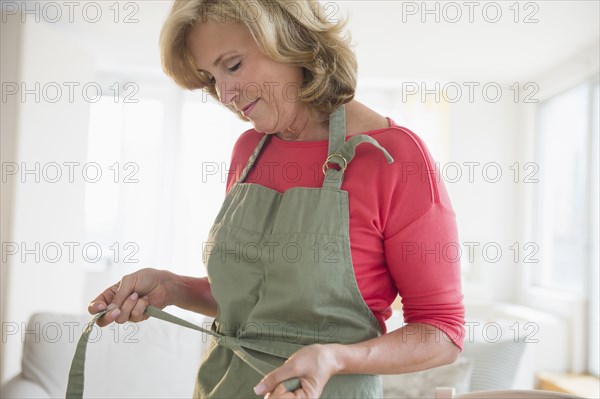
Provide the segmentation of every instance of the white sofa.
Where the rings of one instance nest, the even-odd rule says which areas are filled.
[[[192,396],[196,369],[207,342],[200,333],[152,318],[140,323],[112,324],[104,328],[94,327],[88,345],[85,378],[85,397],[183,398]],[[70,315],[46,313],[33,314],[28,323],[27,330],[35,333],[26,335],[23,349],[21,373],[2,386],[1,398],[64,398],[70,365],[82,330],[90,319],[90,315]]]
[[[113,324],[102,329],[95,327],[91,335],[87,353],[85,389],[84,396],[88,398],[191,398],[198,365],[209,340],[204,334],[152,318],[141,323]],[[91,319],[89,315],[70,315],[46,313],[37,313],[30,318],[27,329],[34,332],[26,335],[23,350],[21,373],[3,384],[0,394],[1,398],[59,398],[65,396],[68,372],[75,348],[83,327]],[[493,344],[483,342],[471,343],[467,341],[463,353],[454,364],[416,373],[383,376],[384,386],[384,397],[394,398],[409,397],[434,397],[434,388],[442,386],[454,387],[458,393],[484,389],[510,389],[524,347],[508,340]],[[206,327],[210,326],[211,319],[193,318],[192,314],[184,313],[182,317]]]

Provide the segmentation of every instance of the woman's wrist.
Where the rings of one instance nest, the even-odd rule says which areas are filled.
[[[180,281],[182,276],[176,274],[172,272],[167,270],[163,270],[164,276],[163,283],[165,287],[166,291],[166,300],[167,306],[172,305],[178,306],[181,301],[179,297],[181,293],[181,286]]]
[[[168,295],[168,304],[187,309],[192,309],[202,299],[198,298],[200,294],[198,284],[199,279],[194,277],[176,274],[169,271],[164,271],[167,273],[164,280]]]
[[[199,313],[212,317],[216,315],[217,306],[211,292],[210,285],[207,278],[202,278],[179,275],[168,271],[169,275],[165,280],[168,294],[168,303],[184,309]]]
[[[326,345],[331,352],[331,355],[334,360],[333,362],[333,370],[332,375],[339,374],[352,374],[352,366],[354,359],[358,352],[349,345],[333,343],[335,344],[328,344]]]

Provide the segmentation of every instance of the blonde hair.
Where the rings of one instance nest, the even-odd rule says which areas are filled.
[[[161,60],[164,72],[181,87],[189,90],[202,89],[214,98],[218,100],[214,84],[203,74],[198,71],[194,61],[187,48],[187,36],[196,23],[210,19],[224,22],[231,19],[245,24],[253,36],[259,49],[265,54],[276,61],[302,67],[304,76],[302,85],[299,89],[297,101],[305,103],[310,111],[322,116],[328,115],[340,106],[352,100],[355,96],[357,65],[355,55],[351,48],[351,37],[349,33],[343,34],[348,19],[339,19],[338,23],[328,22],[323,7],[315,0],[176,0],[163,26],[160,37]]]

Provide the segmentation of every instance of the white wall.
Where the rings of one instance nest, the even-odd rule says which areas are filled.
[[[461,168],[452,167],[448,164],[445,181],[456,213],[459,232],[459,240],[462,244],[462,266],[466,273],[464,284],[466,301],[479,301],[487,299],[510,301],[515,298],[514,279],[518,273],[510,247],[515,242],[521,241],[519,232],[520,226],[515,217],[518,212],[519,183],[515,183],[510,166],[517,162],[524,163],[520,144],[522,132],[519,123],[519,104],[513,101],[513,92],[509,90],[507,84],[502,84],[502,95],[498,102],[492,103],[491,90],[488,98],[475,94],[473,103],[463,100],[449,106],[450,121],[449,162],[456,162]],[[455,170],[461,171],[460,179],[455,177]],[[495,253],[498,247],[502,253]]]
[[[3,136],[16,135],[18,139],[16,152],[3,154],[2,162],[17,162],[20,170],[16,175],[8,176],[14,187],[13,209],[7,209],[12,215],[10,234],[2,237],[7,262],[2,267],[9,278],[3,282],[3,295],[11,300],[3,303],[3,355],[2,381],[19,371],[20,364],[23,324],[31,314],[38,311],[52,311],[80,313],[84,305],[80,299],[83,276],[81,246],[75,249],[74,263],[70,261],[64,242],[84,242],[84,182],[81,176],[81,167],[75,168],[74,183],[69,183],[67,167],[62,166],[62,178],[56,183],[47,182],[54,178],[56,169],[46,169],[47,174],[40,173],[40,182],[36,183],[34,174],[22,174],[22,163],[32,170],[39,161],[41,171],[49,163],[79,162],[82,166],[86,161],[89,103],[81,96],[81,86],[94,80],[94,65],[87,52],[73,44],[70,38],[41,23],[30,22],[13,24],[20,18],[12,15],[10,38],[21,44],[19,57],[9,58],[20,71],[19,79],[11,79],[20,86],[17,96],[17,128],[12,124],[2,126]],[[57,243],[64,251],[56,263],[49,262],[56,257],[54,252],[43,254],[42,248],[49,243]],[[64,89],[57,102],[53,104],[57,92],[48,90],[44,95],[43,85],[55,83]],[[21,81],[27,89],[34,89],[36,82],[40,84],[39,99],[33,94],[21,96]],[[24,262],[21,257],[22,249],[35,249],[36,243],[40,244],[39,261],[35,259],[36,254],[27,255]],[[64,82],[76,82],[80,84],[71,102]],[[18,253],[10,255],[16,247],[7,248],[7,242],[15,243]],[[43,334],[43,326],[39,327],[33,334]]]
[[[0,25],[0,47],[2,51],[2,57],[0,57],[0,81],[5,82],[18,81],[19,71],[18,65],[20,42],[19,26],[16,20],[12,19]],[[2,117],[0,119],[0,159],[3,163],[8,160],[13,160],[16,149],[17,131],[17,117],[18,101],[14,96],[3,100],[0,104]],[[14,186],[10,180],[5,183],[0,180],[1,187],[0,194],[0,218],[2,222],[0,226],[0,241],[10,240],[11,235],[12,205],[13,204]],[[0,323],[4,327],[6,310],[9,273],[3,257],[0,257]],[[5,358],[4,338],[0,342],[0,370],[4,371]]]

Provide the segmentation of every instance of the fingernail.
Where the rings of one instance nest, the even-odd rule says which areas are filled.
[[[106,309],[106,305],[103,303],[98,303],[100,304],[96,305],[97,309],[101,311]]]
[[[111,311],[109,315],[111,318],[115,318],[119,316],[120,314],[120,309],[115,309]]]
[[[110,311],[118,307],[117,306],[117,305],[113,303],[112,303],[108,305],[107,310]]]
[[[260,395],[264,394],[265,388],[266,390],[265,384],[261,382],[262,383],[260,383],[254,387],[254,391],[256,395]]]
[[[138,296],[137,292],[132,293],[129,298],[129,299],[134,301],[138,299]]]

